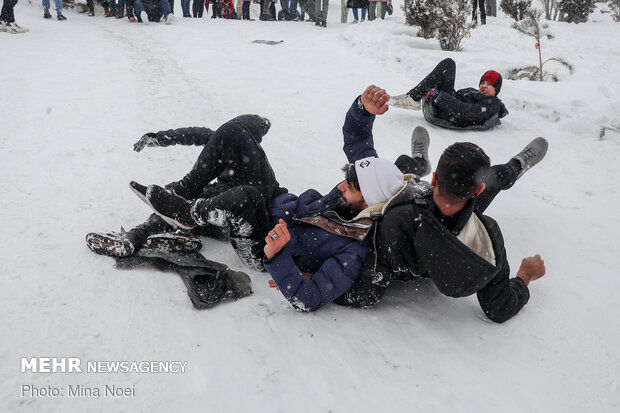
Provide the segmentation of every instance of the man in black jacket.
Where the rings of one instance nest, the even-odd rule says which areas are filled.
[[[391,279],[408,280],[420,276],[430,278],[442,294],[454,297],[464,297],[476,293],[484,313],[495,322],[504,322],[519,312],[529,299],[528,283],[545,275],[544,263],[539,255],[524,258],[515,278],[511,278],[502,235],[496,221],[482,214],[499,191],[510,188],[523,173],[540,161],[546,153],[547,141],[538,137],[506,164],[490,167],[490,160],[481,148],[471,143],[456,143],[446,149],[440,159],[430,185],[423,181],[410,181],[407,188],[388,204],[386,211],[377,228],[374,255],[369,256],[355,285],[335,302],[340,304],[361,307],[373,305],[380,299]]]
[[[478,89],[472,88],[467,88],[454,91],[456,71],[456,64],[452,59],[448,58],[442,61],[417,85],[404,95],[394,96],[390,99],[390,105],[410,109],[420,110],[421,106],[421,100],[425,99],[432,109],[435,118],[445,121],[447,126],[458,128],[482,125],[495,116],[498,120],[507,115],[508,111],[497,95],[501,91],[502,77],[498,72],[491,70],[484,73],[480,80]]]

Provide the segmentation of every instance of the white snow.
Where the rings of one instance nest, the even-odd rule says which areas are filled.
[[[67,10],[68,21],[43,20],[41,7],[21,0],[16,9],[17,22],[31,30],[25,35],[0,34],[2,97],[0,101],[0,210],[2,226],[0,241],[0,382],[2,411],[123,411],[290,412],[349,411],[617,412],[620,404],[620,278],[618,274],[620,135],[610,130],[599,140],[601,126],[620,127],[620,25],[598,10],[586,24],[550,23],[555,40],[543,43],[544,56],[562,56],[576,67],[573,75],[562,72],[559,84],[506,80],[509,67],[537,64],[537,53],[532,40],[515,32],[506,17],[489,18],[487,26],[475,28],[459,53],[442,52],[435,41],[415,38],[415,29],[406,26],[397,0],[394,15],[382,21],[340,25],[340,2],[332,2],[326,30],[309,23],[176,19],[173,25],[153,24],[147,27],[97,15],[94,19]],[[193,310],[179,276],[150,270],[117,271],[111,259],[90,253],[83,239],[88,232],[128,229],[146,219],[150,210],[126,187],[129,181],[164,184],[182,177],[194,163],[199,147],[148,148],[137,154],[131,146],[146,132],[186,126],[216,126],[241,113],[257,113],[270,119],[273,126],[262,142],[281,184],[296,194],[311,187],[325,193],[341,179],[343,119],[351,102],[368,84],[378,84],[394,94],[404,93],[445,56],[457,60],[457,88],[476,85],[482,72],[493,67],[505,76],[500,96],[511,113],[493,132],[454,132],[427,125],[420,113],[393,108],[375,121],[376,148],[388,160],[408,151],[411,131],[420,123],[430,130],[432,164],[449,143],[469,140],[482,146],[495,162],[505,162],[536,136],[545,136],[551,144],[546,159],[494,202],[487,212],[501,225],[513,274],[523,257],[540,253],[546,262],[547,276],[530,284],[531,300],[515,318],[500,326],[485,319],[475,297],[451,300],[426,282],[394,284],[378,306],[363,311],[330,305],[310,315],[295,311],[277,290],[268,287],[268,275],[247,270],[227,243],[205,239],[204,254],[252,276],[254,295],[204,311]],[[83,360],[188,361],[185,374],[20,373],[20,357],[79,357]],[[70,398],[20,397],[21,385],[64,387],[70,385],[135,387],[135,397]],[[285,40],[277,46],[250,44],[254,39]]]

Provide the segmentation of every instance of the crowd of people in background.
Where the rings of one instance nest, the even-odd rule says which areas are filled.
[[[321,27],[327,27],[327,19],[329,0],[180,0],[183,18],[201,18],[209,13],[210,4],[213,18],[253,20],[250,13],[251,4],[255,3],[258,8],[259,20],[264,21],[284,20],[289,21],[310,21]],[[174,0],[87,0],[85,12],[90,16],[95,16],[95,1],[103,7],[105,17],[121,19],[126,18],[131,22],[139,22],[145,24],[152,22],[163,22],[169,25],[174,19]],[[384,19],[386,15],[391,15],[393,11],[391,0],[341,0],[341,23],[347,23],[350,8],[353,16],[352,23],[379,18]],[[15,23],[14,8],[18,0],[3,0],[2,12],[0,16],[0,31],[11,33],[23,33],[29,30]],[[496,0],[472,0],[473,5],[472,20],[477,23],[479,9],[481,24],[486,24],[486,14],[496,16]],[[63,0],[53,0],[57,20],[62,21],[68,20],[63,14]],[[51,19],[50,0],[42,0],[45,19]],[[279,2],[280,10],[276,14],[276,2]]]

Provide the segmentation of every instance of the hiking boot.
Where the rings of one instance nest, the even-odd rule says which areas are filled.
[[[149,24],[148,13],[147,15],[146,11],[142,11],[141,13],[140,11],[140,17],[142,21],[143,24],[147,25]]]
[[[151,248],[167,252],[194,252],[200,250],[202,247],[202,243],[199,237],[191,234],[179,232],[178,231],[173,233],[162,233],[149,236],[146,241],[146,245]]]
[[[429,143],[430,141],[428,132],[425,128],[421,126],[417,126],[414,130],[411,137],[411,157],[415,159],[416,158],[422,158],[425,163],[425,169],[419,171],[419,178],[424,177],[430,173],[430,160],[428,154]]]
[[[121,19],[125,17],[125,15],[123,11],[118,11],[116,14],[116,18],[119,19]]]
[[[524,173],[542,160],[547,152],[548,147],[548,143],[546,139],[542,137],[538,137],[532,141],[510,160],[514,160],[520,164],[521,169],[517,177],[518,180]]]
[[[124,233],[111,232],[109,233],[89,233],[86,237],[87,247],[97,254],[123,258],[131,255],[135,250],[134,244],[128,239]]]
[[[404,95],[392,96],[390,98],[388,104],[391,106],[399,107],[405,109],[420,110],[421,106],[420,101],[416,101],[408,94],[402,94]]]
[[[193,204],[183,198],[170,193],[160,186],[154,185],[150,185],[147,190],[146,194],[147,200],[154,212],[171,225],[183,229],[192,229],[196,227],[196,223],[191,216],[190,210]]]
[[[63,15],[61,14],[63,13],[58,13],[57,16],[57,20],[59,21],[63,21],[68,19]]]
[[[95,12],[94,5],[90,5],[88,6],[89,10],[87,14],[87,16],[91,17],[95,16]]]
[[[52,17],[48,9],[45,9],[44,12],[44,18],[46,19],[50,19]]]

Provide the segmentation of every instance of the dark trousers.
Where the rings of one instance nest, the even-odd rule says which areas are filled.
[[[196,18],[201,18],[203,17],[204,7],[204,0],[194,0],[193,3],[192,7],[193,11],[193,17]]]
[[[486,18],[485,4],[485,0],[472,0],[473,1],[472,18],[473,20],[477,20],[477,13],[476,9],[477,5],[479,7],[481,16],[483,19]]]
[[[450,58],[446,58],[439,63],[422,81],[407,93],[411,96],[414,101],[420,101],[425,96],[428,91],[435,89],[453,94],[456,72],[456,66],[454,61]]]
[[[363,266],[359,277],[356,281],[351,289],[335,300],[336,304],[355,307],[367,307],[376,304],[382,297],[389,284],[390,280],[389,274],[374,271],[375,255],[375,251],[371,251],[366,261]],[[481,194],[477,196],[474,210],[483,213],[497,195],[503,190],[510,189],[517,179],[520,167],[516,161],[511,161],[507,164],[492,166],[491,172],[485,180],[485,189]],[[406,155],[400,155],[401,164],[407,164]],[[415,170],[409,171],[404,170],[396,163],[400,170],[405,173],[415,173]]]
[[[242,7],[242,18],[245,20],[250,20],[250,1],[244,1]]]
[[[187,199],[195,200],[192,210],[193,217],[200,226],[198,230],[201,235],[220,237],[224,233],[229,235],[233,246],[237,251],[237,244],[246,240],[252,241],[250,247],[252,254],[260,255],[265,236],[269,229],[268,209],[273,198],[285,192],[276,179],[274,172],[260,143],[261,137],[255,137],[246,126],[243,119],[237,118],[222,125],[209,138],[192,169],[180,181],[171,183],[168,187]],[[142,245],[148,236],[156,233],[172,230],[159,216],[152,215],[146,222],[130,231],[130,238],[136,246]],[[218,182],[212,182],[216,177]]]
[[[3,5],[1,10],[0,19],[1,20],[7,23],[12,23],[15,21],[14,16],[14,8],[17,3],[17,0],[4,0]]]
[[[142,21],[140,15],[141,11],[146,11],[149,21],[158,21],[164,16],[166,16],[171,13],[170,4],[167,0],[161,0],[156,3],[147,2],[146,4],[140,0],[136,0],[134,4],[134,12],[136,16],[140,22]]]

